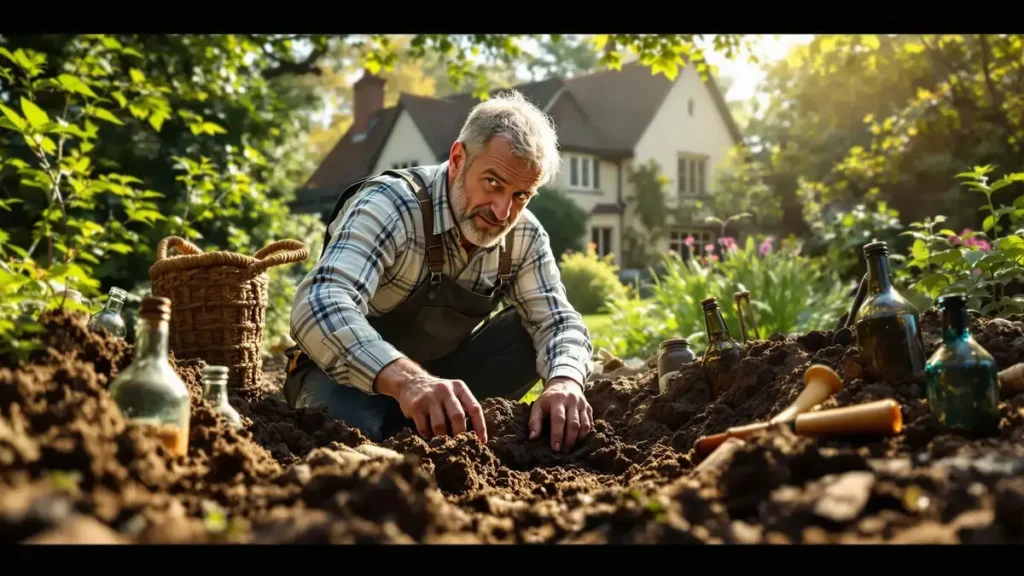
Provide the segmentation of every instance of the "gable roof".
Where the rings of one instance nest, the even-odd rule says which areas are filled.
[[[560,149],[586,152],[611,160],[628,158],[675,83],[662,75],[653,75],[647,66],[632,62],[623,65],[619,71],[603,70],[571,78],[553,78],[511,87],[551,116],[557,127]],[[350,128],[297,193],[295,209],[310,208],[323,196],[333,197],[349,184],[369,174],[374,168],[395,123],[403,110],[408,112],[439,162],[447,159],[450,149],[471,109],[479,102],[470,92],[442,98],[418,96],[402,93],[396,106],[380,110],[370,119],[364,139]],[[706,85],[735,142],[742,141],[742,135],[714,79],[710,77]]]

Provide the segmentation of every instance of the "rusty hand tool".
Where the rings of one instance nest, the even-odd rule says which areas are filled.
[[[742,292],[736,292],[734,295],[734,301],[737,313],[740,329],[742,341],[745,345],[747,342],[747,333],[745,327],[743,314],[741,305],[742,297]]]
[[[842,381],[838,374],[828,366],[821,364],[813,364],[804,373],[804,388],[796,399],[785,409],[767,422],[732,428],[725,432],[701,438],[698,442],[698,451],[707,450],[713,450],[728,438],[735,436],[734,432],[741,429],[745,431],[750,425],[754,427],[752,431],[760,430],[772,424],[793,420],[798,415],[806,412],[823,401],[827,398],[841,389]]]
[[[750,316],[750,321],[752,329],[754,333],[754,339],[762,339],[757,325],[755,312],[751,304],[750,297],[750,290],[745,290],[740,293],[746,302],[748,312]]]
[[[785,426],[796,434],[808,436],[877,435],[892,435],[899,434],[903,428],[902,414],[899,403],[891,399],[878,401],[799,415],[792,420],[773,424],[766,422],[731,428],[721,435],[700,438],[694,447],[698,454],[704,455],[709,453],[729,438],[745,438],[776,425]]]

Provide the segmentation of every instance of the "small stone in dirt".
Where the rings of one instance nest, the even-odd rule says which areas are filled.
[[[852,471],[836,477],[828,476],[822,480],[825,486],[821,499],[814,506],[814,513],[820,516],[836,522],[847,522],[856,518],[864,508],[870,496],[875,480],[874,474],[866,471]]]

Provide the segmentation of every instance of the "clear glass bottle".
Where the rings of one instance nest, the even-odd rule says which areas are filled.
[[[969,329],[966,309],[967,299],[964,294],[941,295],[935,302],[942,311],[942,343],[928,361],[925,368],[926,389],[930,410],[940,423],[973,434],[987,436],[997,433],[1000,419],[999,407],[1000,393],[997,365],[992,355],[975,340]]]
[[[204,398],[213,404],[214,409],[224,417],[233,426],[239,430],[243,425],[240,414],[229,404],[227,390],[229,369],[225,366],[211,365],[204,368],[203,372]]]
[[[110,394],[127,420],[151,426],[172,453],[181,457],[187,453],[189,437],[190,409],[190,397],[187,387],[171,366],[168,357],[168,325],[171,314],[171,303],[169,299],[160,297],[145,297],[140,304],[136,344],[132,363],[114,379],[110,387]]]
[[[855,324],[858,346],[866,373],[876,378],[895,382],[924,369],[925,356],[917,309],[891,285],[888,249],[886,242],[873,242],[864,246],[863,250],[867,263],[868,280],[865,298],[857,313]]]
[[[718,398],[731,386],[734,372],[746,354],[745,348],[731,337],[721,312],[716,298],[710,297],[701,302],[704,313],[705,328],[708,340],[708,345],[704,353],[702,361],[703,369],[713,397]]]
[[[121,315],[121,311],[128,292],[117,287],[111,287],[108,299],[103,309],[91,318],[88,324],[88,328],[92,330],[105,330],[117,338],[123,340],[127,331],[127,327]]]

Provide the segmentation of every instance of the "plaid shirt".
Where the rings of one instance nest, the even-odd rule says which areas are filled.
[[[329,228],[332,237],[322,258],[296,289],[291,317],[291,335],[304,352],[334,380],[374,395],[373,383],[384,366],[406,356],[383,339],[366,321],[398,307],[429,275],[421,210],[414,191],[403,179],[381,175],[349,201]],[[537,371],[544,381],[564,375],[587,387],[592,349],[589,332],[567,298],[547,234],[532,213],[526,210],[510,234],[516,234],[512,259],[513,280],[506,295],[523,319],[537,351]],[[447,196],[447,162],[440,165],[415,169],[431,189],[435,233],[443,238],[446,252],[444,273],[461,285],[482,294],[498,281],[499,252],[496,246],[489,249],[477,248],[470,258],[460,244],[460,234]]]

